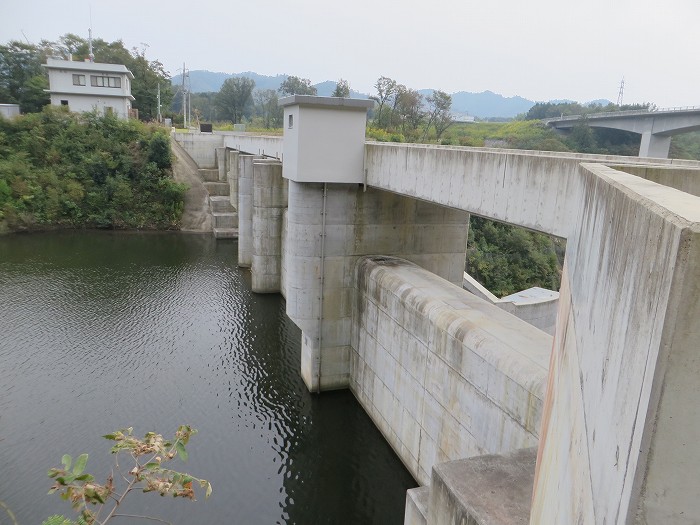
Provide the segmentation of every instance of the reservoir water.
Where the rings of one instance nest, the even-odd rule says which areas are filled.
[[[103,481],[111,467],[110,443],[99,436],[131,425],[139,436],[151,430],[171,436],[179,424],[189,424],[200,431],[189,444],[189,462],[173,462],[172,467],[212,481],[213,497],[192,502],[132,493],[120,511],[129,514],[147,514],[179,524],[401,524],[406,490],[416,484],[349,391],[309,395],[300,377],[300,332],[286,315],[282,296],[252,294],[249,273],[236,268],[236,242],[217,242],[208,236],[167,233],[63,232],[0,237],[0,524],[12,523],[6,509],[11,511],[20,525],[35,525],[56,512],[72,517],[70,506],[56,495],[46,496],[50,484],[46,469],[59,465],[62,454],[90,453],[87,470]],[[121,517],[115,523],[155,523]]]

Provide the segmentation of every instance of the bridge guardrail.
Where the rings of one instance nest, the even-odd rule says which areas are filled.
[[[594,119],[598,118],[624,116],[631,116],[646,115],[652,113],[656,114],[661,113],[669,113],[689,111],[700,111],[700,106],[682,106],[684,107],[660,108],[656,108],[652,109],[609,112],[596,113],[584,115],[569,115],[544,119],[542,119],[544,123],[557,122],[571,120],[578,120],[584,118]]]

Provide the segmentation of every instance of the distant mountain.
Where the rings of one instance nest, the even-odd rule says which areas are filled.
[[[250,78],[255,81],[256,89],[277,89],[288,76],[283,74],[272,76],[262,75],[252,72],[232,73],[212,72],[205,70],[193,70],[189,72],[189,88],[193,93],[208,92],[218,92],[226,79],[234,77],[245,77]],[[171,80],[174,88],[182,85],[182,74],[174,76]]]
[[[283,74],[272,76],[261,75],[254,72],[245,72],[232,74],[202,70],[194,70],[189,72],[189,86],[192,92],[196,93],[203,92],[218,92],[226,79],[234,77],[246,77],[255,81],[255,89],[270,89],[277,90],[288,75]],[[313,85],[317,88],[318,96],[331,96],[336,86],[336,81],[326,81]],[[176,90],[182,83],[182,74],[173,77],[171,81]],[[351,98],[367,99],[368,95],[356,91],[351,89]]]
[[[462,91],[452,94],[452,112],[457,115],[470,115],[479,118],[512,118],[519,114],[527,112],[536,102],[517,96],[513,97],[505,97],[501,95],[490,91],[486,91],[479,93],[473,93]],[[433,90],[426,89],[418,91],[425,96],[432,94]]]
[[[536,102],[518,96],[508,97],[489,91],[478,93],[460,91],[452,94],[452,111],[455,116],[463,120],[468,116],[483,118],[508,119],[527,112]],[[254,72],[245,72],[232,74],[202,70],[194,70],[189,72],[189,86],[192,92],[218,92],[226,79],[233,77],[247,77],[254,80],[256,89],[272,89],[277,90],[288,75],[282,74],[271,76],[258,74]],[[337,85],[335,81],[325,81],[315,85],[319,96],[330,96]],[[366,99],[370,96],[351,89],[351,98],[357,98]],[[182,84],[182,75],[176,75],[171,80],[175,89]],[[425,96],[432,94],[433,89],[424,89],[418,91]],[[587,103],[598,103],[605,105],[610,101],[603,99]],[[560,100],[551,102],[564,102]]]

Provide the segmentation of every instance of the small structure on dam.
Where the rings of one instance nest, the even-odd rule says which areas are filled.
[[[364,128],[352,120],[335,143],[322,122],[340,123],[320,116],[329,110],[362,122],[364,108],[341,109],[338,99],[295,97],[286,105],[285,138],[236,133],[174,135],[202,169],[218,166],[230,184],[232,202],[239,216],[239,266],[250,267],[255,291],[283,293],[288,316],[302,329],[302,376],[310,391],[350,388],[422,488],[408,491],[405,523],[618,523],[700,523],[700,450],[693,441],[700,432],[700,299],[700,163],[678,160],[426,145],[364,143]],[[462,288],[468,221],[471,213],[565,238],[567,250],[553,337]],[[319,117],[305,138],[306,113]],[[347,142],[349,151],[331,149]]]

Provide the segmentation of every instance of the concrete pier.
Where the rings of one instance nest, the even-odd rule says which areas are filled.
[[[233,208],[237,210],[239,204],[238,201],[238,190],[239,168],[239,156],[240,152],[236,150],[227,150],[228,157],[227,162],[227,180],[229,184],[229,193],[230,203]]]
[[[228,162],[228,153],[226,147],[221,147],[216,149],[216,164],[218,171],[218,180],[221,182],[227,182]]]
[[[356,184],[337,184],[301,183],[290,181],[286,252],[287,273],[286,277],[287,313],[302,330],[302,375],[310,390],[316,391],[348,387],[350,372],[350,351],[353,287],[355,264],[361,256],[380,253],[399,256],[417,263],[453,283],[461,285],[466,249],[468,214],[393,194],[370,189],[366,191]]]
[[[279,161],[259,159],[253,161],[253,212],[252,227],[253,245],[251,270],[252,274],[252,291],[259,293],[279,293],[281,289],[282,224],[283,213],[287,206],[287,182],[282,176],[282,165]]]
[[[238,203],[237,207],[238,211],[239,230],[238,253],[238,266],[248,268],[252,265],[253,255],[253,164],[254,156],[247,154],[239,154],[238,181]]]

